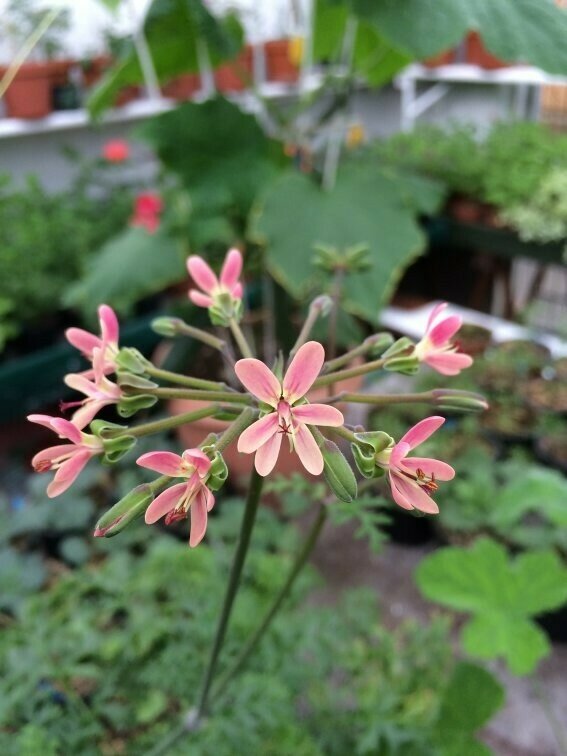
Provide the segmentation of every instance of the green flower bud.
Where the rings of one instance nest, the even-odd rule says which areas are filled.
[[[154,319],[151,323],[151,328],[160,335],[170,338],[174,337],[181,332],[180,326],[183,326],[183,321],[178,318],[170,317],[162,317]]]
[[[320,446],[324,461],[324,475],[329,486],[335,495],[341,500],[347,502],[353,501],[357,495],[357,482],[351,467],[342,453],[336,444],[328,439],[324,439]]]
[[[122,371],[138,375],[143,375],[146,371],[147,366],[151,364],[136,348],[123,348],[120,349],[116,358],[116,363],[119,374]]]
[[[313,300],[310,305],[309,309],[318,313],[323,317],[326,317],[331,311],[333,304],[332,299],[327,295],[320,295]]]
[[[122,531],[127,525],[135,519],[143,515],[154,497],[151,487],[147,484],[142,484],[131,491],[105,513],[99,520],[96,525],[94,533],[94,537],[111,537],[116,535]]]
[[[156,396],[145,394],[138,394],[140,395],[123,396],[117,406],[117,410],[119,415],[124,418],[128,418],[137,413],[138,411],[152,407],[158,400]]]
[[[377,333],[370,336],[365,339],[364,343],[368,348],[368,355],[374,358],[379,357],[383,354],[385,350],[392,346],[394,339],[390,333],[384,332]]]
[[[485,397],[477,393],[454,389],[446,389],[437,389],[430,391],[434,398],[433,404],[436,406],[446,410],[454,410],[462,412],[482,412],[488,409],[489,405]]]

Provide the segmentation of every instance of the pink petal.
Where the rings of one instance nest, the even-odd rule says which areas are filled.
[[[433,459],[416,457],[403,459],[402,466],[414,472],[420,469],[428,476],[434,475],[437,480],[445,481],[452,480],[455,475],[454,469],[449,465],[442,461]]]
[[[418,484],[407,479],[392,471],[390,478],[391,482],[394,481],[397,491],[401,494],[401,498],[405,499],[414,508],[429,514],[437,514],[439,511],[437,504],[431,498]]]
[[[442,353],[427,355],[424,360],[428,365],[443,375],[451,376],[459,374],[461,370],[468,368],[473,364],[473,358],[466,354],[455,352]]]
[[[159,451],[142,454],[135,462],[140,466],[152,470],[171,477],[184,477],[184,473],[181,469],[182,457],[171,452]]]
[[[445,310],[448,306],[447,302],[443,302],[436,305],[432,310],[429,316],[426,328],[426,333],[430,333],[429,332],[432,326],[438,315]]]
[[[320,343],[314,341],[310,341],[301,346],[297,352],[288,368],[283,380],[283,389],[285,398],[292,404],[305,395],[320,373],[325,358],[324,349]]]
[[[146,510],[145,517],[146,524],[153,524],[175,507],[184,494],[187,488],[187,483],[179,483],[168,488],[156,497]]]
[[[232,287],[231,291],[231,295],[236,299],[242,299],[243,295],[243,287],[241,283],[237,283]]]
[[[389,480],[391,489],[392,496],[395,502],[401,507],[407,510],[410,510],[414,508],[411,504],[406,498],[404,494],[398,489],[396,484],[397,478],[390,472],[389,476]]]
[[[411,449],[408,443],[400,441],[393,448],[390,457],[389,464],[390,468],[394,468],[398,467],[407,455]]]
[[[243,263],[242,256],[239,250],[233,247],[227,254],[220,275],[220,283],[224,285],[227,289],[232,290],[237,283],[241,273]]]
[[[309,430],[305,425],[301,424],[297,428],[294,437],[294,448],[306,470],[314,475],[319,475],[323,472],[324,466],[324,460],[321,452],[313,436]]]
[[[323,404],[305,404],[291,409],[292,417],[299,422],[310,424],[333,427],[338,427],[344,424],[344,418],[341,412],[336,408],[332,406]]]
[[[107,343],[116,344],[118,343],[119,333],[119,325],[117,317],[113,309],[107,305],[103,304],[98,308],[98,312],[101,330],[102,339]]]
[[[53,431],[52,422],[54,418],[51,416],[40,414],[31,414],[27,416],[27,420],[33,423],[41,425]]]
[[[78,427],[68,420],[61,418],[53,418],[51,425],[53,430],[61,437],[68,439],[78,445],[82,443],[82,435]]]
[[[408,444],[410,450],[421,444],[427,439],[439,428],[444,424],[445,418],[438,416],[431,416],[419,422],[406,432],[406,433],[400,440],[400,441]]]
[[[270,369],[262,361],[252,358],[247,358],[237,361],[234,368],[237,376],[246,389],[257,398],[275,408],[277,407],[282,391],[280,382]]]
[[[281,446],[283,434],[275,433],[257,450],[255,457],[255,466],[256,470],[260,476],[264,477],[270,474],[276,464]]]
[[[219,285],[218,279],[208,264],[200,256],[195,255],[188,257],[187,264],[188,272],[196,283],[204,292],[209,293]]]
[[[208,296],[202,293],[195,289],[189,289],[188,295],[191,300],[195,305],[199,307],[208,308],[212,306],[213,300]]]
[[[88,396],[95,396],[98,394],[98,390],[95,384],[87,379],[83,374],[67,374],[64,378],[64,382],[67,386]],[[96,352],[101,350],[95,350]]]
[[[429,331],[428,338],[435,347],[439,347],[450,342],[450,340],[460,328],[462,324],[462,318],[456,315],[445,318]]]
[[[83,353],[86,357],[90,359],[94,348],[100,347],[102,342],[100,338],[82,329],[72,327],[67,329],[65,333],[66,338],[69,343]]]
[[[202,450],[197,448],[194,448],[183,451],[182,458],[194,466],[200,478],[203,478],[208,472],[211,466],[211,461],[207,455]]]
[[[242,432],[238,440],[237,447],[238,451],[244,453],[252,453],[256,451],[268,441],[273,436],[278,434],[278,427],[279,419],[278,414],[274,412],[269,414],[258,420]]]
[[[204,491],[200,491],[191,505],[190,511],[191,515],[191,526],[189,543],[190,547],[196,547],[201,541],[206,533],[207,523],[207,498]]]
[[[211,491],[207,488],[205,486],[206,503],[207,511],[211,511],[213,509],[215,502],[215,498]]]
[[[74,444],[61,444],[44,449],[37,453],[31,460],[31,464],[34,469],[43,462],[51,462],[64,455],[67,455],[74,452],[77,448]]]
[[[88,450],[83,451],[79,451],[61,465],[57,471],[52,482],[47,486],[47,497],[53,498],[59,495],[69,488],[76,479],[88,462],[92,455]]]
[[[101,409],[110,404],[115,403],[110,400],[99,400],[89,401],[86,403],[73,414],[72,418],[72,422],[80,431],[91,422]]]

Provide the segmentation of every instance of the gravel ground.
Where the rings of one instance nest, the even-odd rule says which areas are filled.
[[[361,541],[353,538],[350,526],[339,527],[327,528],[322,534],[313,556],[313,563],[326,580],[326,585],[319,589],[312,598],[315,603],[328,604],[334,602],[341,591],[356,586],[369,586],[375,589],[380,598],[385,623],[392,627],[407,618],[428,619],[437,609],[421,597],[412,579],[413,572],[422,557],[431,550],[431,546],[409,547],[389,543],[379,555],[371,554]],[[515,678],[505,672],[499,664],[491,668],[506,688],[506,705],[483,733],[483,740],[500,756],[566,756],[566,752],[560,749],[543,709],[532,679]],[[552,655],[538,668],[536,685],[545,692],[555,717],[567,733],[567,645],[555,644]]]

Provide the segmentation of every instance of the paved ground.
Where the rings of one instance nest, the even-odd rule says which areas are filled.
[[[392,627],[407,617],[428,618],[436,609],[421,598],[412,580],[412,574],[420,559],[429,551],[431,547],[408,547],[392,544],[387,545],[379,556],[371,554],[360,541],[353,538],[348,525],[340,528],[329,528],[323,532],[313,557],[314,564],[327,580],[327,585],[317,591],[313,601],[330,604],[336,599],[337,593],[354,586],[372,586],[380,596],[384,621]],[[500,756],[567,756],[567,751],[562,751],[557,743],[531,680],[513,678],[504,672],[499,665],[492,668],[506,687],[507,697],[505,706],[483,734],[485,742]],[[540,666],[536,681],[547,693],[554,715],[562,723],[563,729],[567,734],[567,645],[555,644],[552,656]]]

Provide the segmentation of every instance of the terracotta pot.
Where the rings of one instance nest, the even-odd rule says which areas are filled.
[[[423,65],[429,68],[436,68],[441,66],[450,64],[455,62],[456,58],[456,49],[451,49],[444,52],[428,58],[423,61]]]
[[[209,433],[222,433],[230,423],[211,418],[205,418],[177,429],[177,436],[184,449],[197,447]],[[233,480],[237,483],[249,476],[252,469],[254,458],[254,454],[244,454],[237,451],[236,444],[231,444],[225,451],[223,455],[228,466]],[[294,473],[300,473],[309,479],[317,479],[306,472],[296,453],[290,453],[287,445],[283,442],[282,447],[274,473],[288,477]],[[178,400],[170,400],[169,408],[170,414],[179,414],[200,409],[207,406],[207,402],[192,400]],[[361,388],[363,380],[362,375],[338,382],[335,386],[335,394],[343,391],[356,392]],[[308,393],[308,398],[312,403],[328,396],[326,387],[321,387]],[[341,405],[335,405],[342,409]]]
[[[287,39],[272,40],[265,43],[266,68],[266,76],[269,81],[276,81],[289,83],[293,83],[297,82],[299,75],[299,70],[295,64],[291,61],[289,47],[291,42]]]
[[[49,61],[50,73],[53,86],[66,86],[69,82],[69,75],[72,68],[78,64],[74,59],[64,59],[60,60]]]
[[[235,60],[224,64],[214,71],[215,86],[220,92],[234,91],[241,91],[247,88],[247,78],[252,79],[253,73],[253,51],[251,45],[246,45],[244,49]]]
[[[101,79],[105,72],[112,64],[112,58],[107,55],[102,56],[98,56],[84,62],[83,67],[83,83],[86,88],[91,88]]]
[[[491,54],[485,47],[481,37],[477,32],[469,32],[465,42],[466,52],[466,61],[471,64],[476,65],[484,69],[490,70],[508,67],[511,65],[503,61]]]
[[[133,85],[129,85],[122,88],[118,93],[114,101],[114,107],[121,107],[135,100],[139,99],[141,90],[140,86]]]
[[[182,101],[189,100],[194,94],[200,90],[201,86],[201,80],[199,74],[184,74],[173,79],[166,84],[162,86],[162,94],[166,97],[171,98],[177,101]]]
[[[5,99],[7,116],[13,118],[36,119],[46,117],[52,111],[52,74],[50,62],[42,63],[25,63],[21,67],[4,95]],[[5,68],[0,71],[0,78],[5,74]]]

